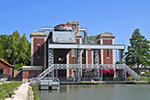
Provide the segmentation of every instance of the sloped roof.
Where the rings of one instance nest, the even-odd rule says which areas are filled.
[[[33,36],[45,36],[46,38],[47,34],[43,31],[37,30],[38,31],[34,31],[30,34],[30,38]]]
[[[12,67],[12,65],[2,59],[0,59],[0,61],[6,64],[11,67]]]
[[[77,32],[76,37],[82,37],[82,36],[79,32],[78,34]]]
[[[100,38],[115,38],[115,36],[113,34],[108,32],[103,32],[105,33],[100,33],[102,34],[98,35],[97,39]]]

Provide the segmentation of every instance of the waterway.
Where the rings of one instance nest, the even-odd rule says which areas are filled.
[[[59,90],[37,90],[38,95],[40,99],[41,100],[150,100],[150,85],[145,85],[121,84],[107,84],[103,85],[61,85],[61,89]]]

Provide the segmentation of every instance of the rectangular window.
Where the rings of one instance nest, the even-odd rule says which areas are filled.
[[[38,44],[38,57],[40,57],[40,46]]]
[[[3,69],[0,69],[0,75],[4,74],[3,73]]]
[[[107,49],[107,57],[109,57],[109,49]]]

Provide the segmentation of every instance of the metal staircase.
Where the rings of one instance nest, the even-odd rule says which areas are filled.
[[[53,70],[53,66],[55,66],[53,64],[45,70],[39,75],[35,78],[38,80],[39,80],[43,78],[47,75],[50,74],[50,76]]]
[[[129,73],[134,78],[138,81],[140,81],[140,77],[141,79],[140,75],[139,75],[128,66],[124,64],[119,64],[115,65],[111,64],[102,64],[104,65],[98,64],[53,64],[45,70],[39,75],[35,78],[33,78],[29,81],[34,82],[35,82],[39,81],[45,77],[47,75],[52,78],[53,78],[53,70],[56,69],[87,69],[85,70],[90,69],[94,69],[92,68],[97,69],[101,69],[105,68],[118,69],[118,68],[121,69],[125,69],[127,73]],[[86,78],[86,75],[85,76]]]
[[[134,78],[138,81],[140,81],[140,77],[141,79],[140,75],[139,75],[129,67],[130,66],[125,65],[125,68],[128,73],[132,76],[134,77],[132,78]]]
[[[36,82],[42,79],[47,75],[49,74],[51,78],[51,76],[52,72],[54,68],[53,69],[54,65],[53,64],[45,70],[39,75],[35,78],[31,78],[30,80],[31,84],[33,84],[38,83]]]

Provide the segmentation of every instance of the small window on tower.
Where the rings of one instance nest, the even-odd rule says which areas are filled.
[[[109,49],[107,49],[107,57],[109,57]]]
[[[71,25],[73,30],[76,30],[76,25],[74,24],[72,25]]]
[[[40,44],[38,44],[38,52],[37,50],[38,54],[37,58],[40,58]]]

